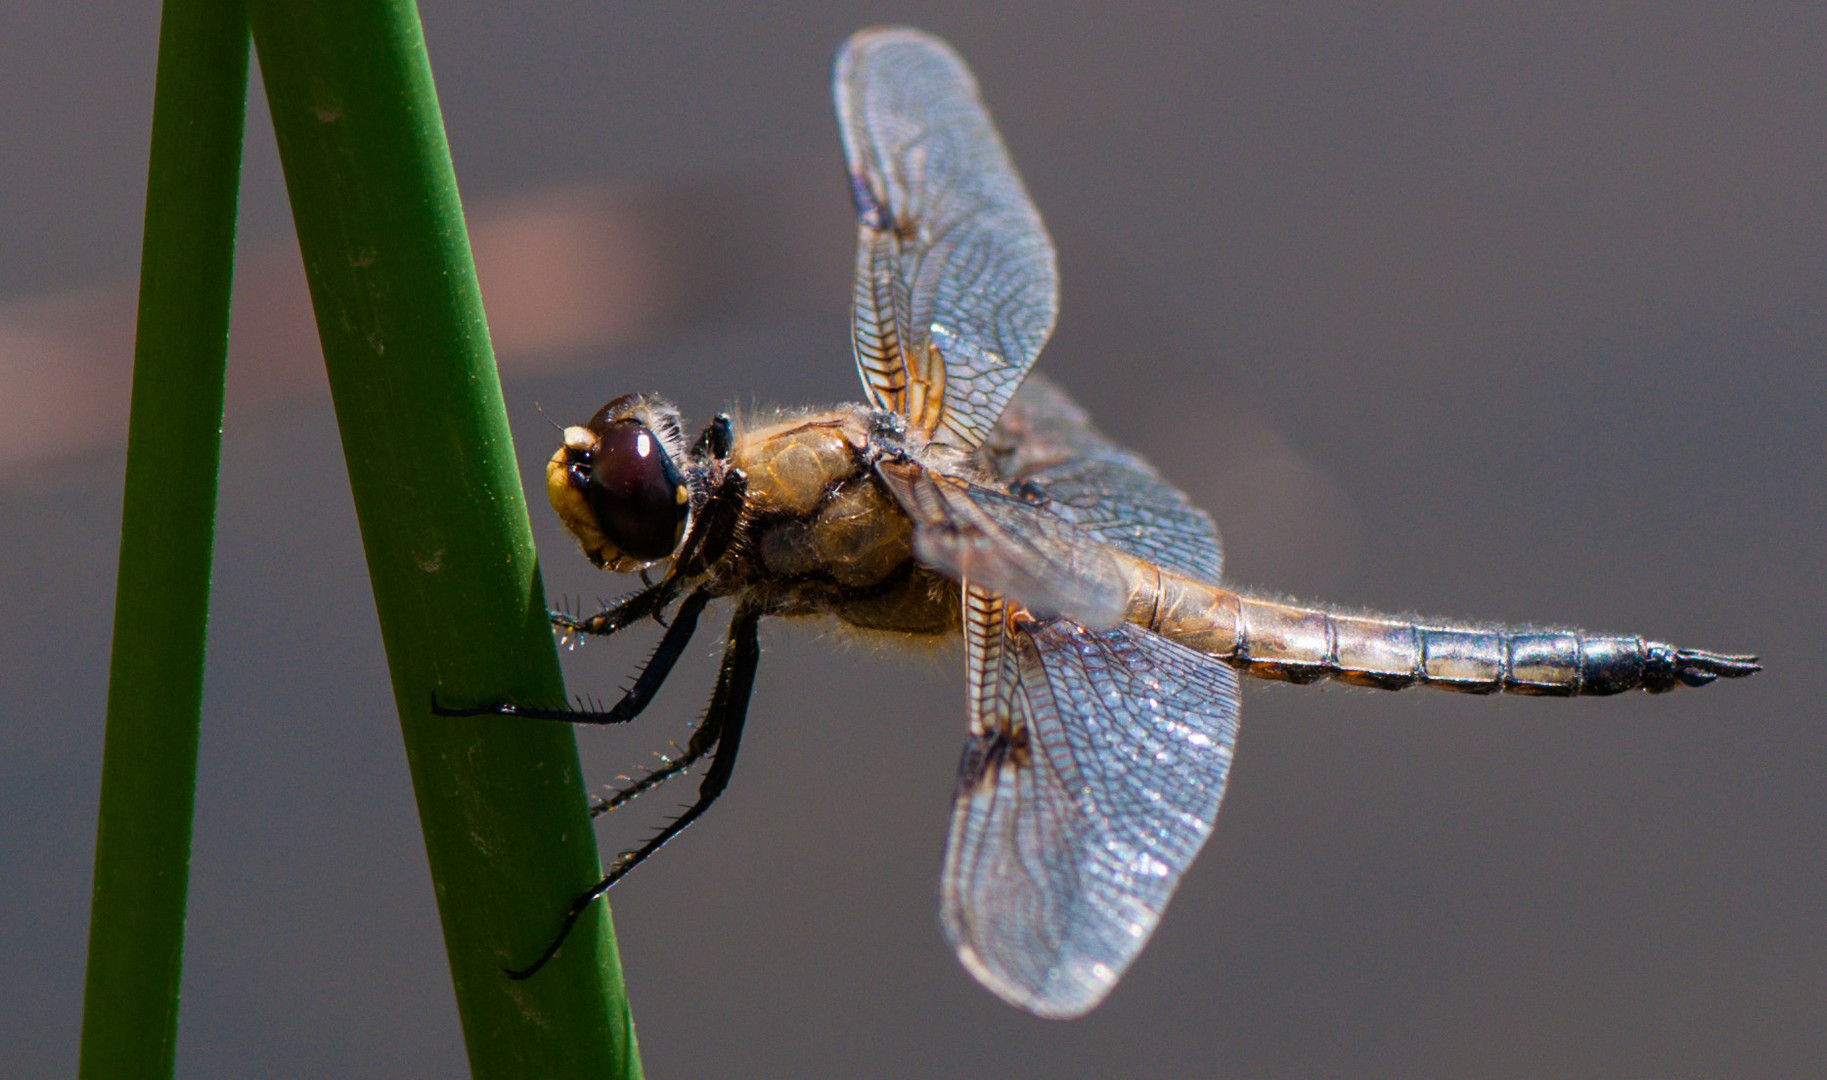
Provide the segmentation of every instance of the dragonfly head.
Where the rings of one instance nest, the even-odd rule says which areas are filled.
[[[547,463],[547,491],[552,506],[596,567],[629,573],[673,555],[688,530],[692,506],[691,489],[679,465],[685,458],[679,413],[672,405],[656,397],[633,394],[616,398],[597,412],[586,425],[566,427],[563,444]]]

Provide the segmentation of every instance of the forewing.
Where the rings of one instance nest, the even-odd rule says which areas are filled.
[[[860,374],[873,405],[899,412],[938,442],[969,450],[981,444],[1053,329],[1059,285],[1052,244],[978,95],[976,82],[961,59],[939,39],[904,27],[860,31],[839,50],[834,78],[834,94],[859,223],[852,332]]]
[[[1222,567],[1222,550],[1218,532],[1210,517],[1164,479],[1143,456],[1111,442],[1093,427],[1086,413],[1056,385],[1036,374],[1025,381],[983,447],[993,468],[1011,487],[1111,546],[1196,579],[1218,583]]]
[[[964,965],[999,997],[1039,1015],[1064,1019],[1083,1014],[1101,1001],[1150,937],[1174,888],[1210,833],[1224,788],[1237,730],[1238,678],[1226,665],[1128,624],[1097,633],[1063,620],[1036,625],[1011,619],[997,596],[967,590],[966,627],[970,674],[972,736],[961,766],[942,883],[942,922]]]
[[[938,473],[908,462],[883,461],[875,469],[914,524],[914,549],[918,560],[956,579],[1009,597],[1037,618],[1065,617],[1095,628],[1111,628],[1122,621],[1128,595],[1127,582],[1116,560],[1097,538],[1028,501],[950,475]]]

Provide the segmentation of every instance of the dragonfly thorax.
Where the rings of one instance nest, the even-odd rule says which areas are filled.
[[[912,525],[873,468],[878,458],[909,453],[899,424],[883,425],[883,412],[850,404],[827,411],[779,414],[748,426],[735,435],[727,467],[745,479],[745,505],[739,539],[731,545],[736,563],[727,568],[726,586],[745,590],[771,614],[789,616],[829,615],[853,628],[927,636],[955,633],[958,625],[957,586],[917,561],[912,547]]]

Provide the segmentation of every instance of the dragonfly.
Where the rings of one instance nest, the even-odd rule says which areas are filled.
[[[958,772],[942,875],[941,925],[965,968],[1002,999],[1043,1017],[1076,1018],[1102,1002],[1150,938],[1178,882],[1212,832],[1238,737],[1239,675],[1300,683],[1329,679],[1375,688],[1571,696],[1695,687],[1760,671],[1756,657],[1683,649],[1631,635],[1427,623],[1261,599],[1222,584],[1222,548],[1214,522],[1139,455],[1107,439],[1061,388],[1029,371],[1053,329],[1059,295],[1055,249],[963,62],[942,40],[910,28],[875,28],[855,34],[836,55],[834,94],[858,227],[851,331],[864,402],[737,421],[720,413],[688,444],[680,411],[654,394],[622,395],[564,434],[546,470],[548,499],[589,560],[602,570],[641,574],[645,587],[588,618],[552,613],[563,635],[610,635],[651,619],[666,627],[654,653],[613,708],[583,710],[506,702],[446,711],[613,725],[634,720],[664,683],[712,601],[727,601],[733,615],[705,717],[679,753],[591,807],[602,815],[708,760],[694,802],[648,841],[615,857],[598,884],[574,899],[548,948],[515,978],[539,971],[589,904],[706,812],[730,783],[760,659],[758,624],[766,617],[822,617],[905,642],[962,634],[968,734]]]

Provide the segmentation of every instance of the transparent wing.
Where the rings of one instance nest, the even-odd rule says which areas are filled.
[[[1053,329],[1059,284],[1051,242],[978,96],[976,82],[959,56],[935,37],[902,27],[858,32],[839,50],[834,77],[834,94],[859,222],[852,332],[860,375],[873,405],[898,412],[941,443],[969,450],[981,444]]]
[[[1228,775],[1237,728],[1238,678],[1228,666],[1129,624],[1098,633],[1062,620],[1037,625],[1010,618],[1002,599],[973,587],[965,593],[972,737],[961,765],[942,883],[942,922],[964,965],[1003,999],[1044,1017],[1080,1016],[1100,1002],[1147,941],[1174,889],[1211,831]]]
[[[1086,413],[1055,384],[1036,374],[1024,382],[984,445],[992,469],[1016,491],[1116,548],[1194,578],[1217,584],[1222,570],[1222,544],[1211,518],[1166,481],[1141,455],[1112,443],[1093,427]]]
[[[1109,628],[1122,622],[1128,596],[1127,581],[1113,556],[1097,538],[1028,501],[908,462],[883,461],[875,469],[914,524],[914,548],[917,559],[951,577],[1004,594],[1039,618],[1065,616],[1090,627]]]

